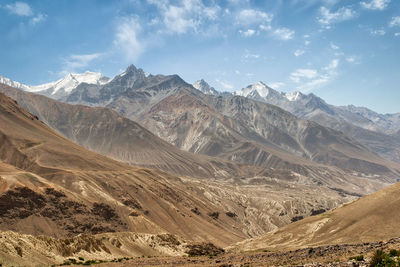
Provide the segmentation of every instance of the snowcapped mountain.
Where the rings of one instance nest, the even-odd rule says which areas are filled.
[[[305,96],[302,93],[297,91],[290,93],[279,92],[271,88],[262,82],[260,80],[259,82],[252,84],[241,90],[234,93],[236,95],[247,97],[257,100],[266,102],[272,104],[281,105],[285,102],[290,101],[295,101],[299,100]]]
[[[36,93],[48,96],[53,98],[58,99],[69,94],[79,85],[83,83],[91,84],[104,85],[111,80],[107,77],[104,76],[100,73],[87,71],[81,74],[73,73],[69,73],[63,78],[54,82],[34,86],[30,85],[26,85],[18,82],[13,81],[10,79],[0,76],[0,83],[1,83],[27,91]]]
[[[202,79],[201,79],[192,84],[193,87],[205,94],[210,95],[218,95],[221,94],[217,91],[206,82]]]
[[[5,84],[12,87],[19,88],[17,89],[29,90],[29,86],[23,84],[12,80],[8,78],[0,76],[0,83]]]

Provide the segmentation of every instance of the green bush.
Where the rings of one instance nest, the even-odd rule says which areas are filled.
[[[391,249],[389,253],[390,256],[393,257],[400,256],[400,251],[399,251],[395,249]]]
[[[376,250],[371,260],[370,265],[372,267],[393,267],[398,266],[398,263],[388,254],[383,251],[384,250],[379,249],[377,250]]]
[[[364,261],[364,256],[362,255],[357,255],[359,256],[350,257],[350,260],[360,261]]]

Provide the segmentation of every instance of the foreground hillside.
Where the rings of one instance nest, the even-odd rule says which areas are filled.
[[[362,198],[352,203],[328,212],[315,216],[310,217],[292,224],[286,226],[274,232],[264,236],[242,242],[231,248],[236,251],[251,250],[259,250],[263,249],[272,250],[292,249],[312,246],[329,245],[351,243],[360,243],[376,241],[388,239],[400,236],[400,183],[396,184],[370,195]]]
[[[23,110],[13,101],[4,95],[0,95],[0,136],[1,140],[0,159],[2,163],[1,176],[1,206],[0,229],[17,231],[30,234],[44,234],[54,236],[69,236],[81,233],[93,233],[125,231],[156,233],[170,232],[194,239],[206,239],[222,244],[241,239],[245,236],[240,230],[232,227],[235,220],[227,216],[221,216],[217,221],[206,214],[213,212],[225,212],[204,197],[197,196],[176,177],[159,171],[130,167],[84,149],[62,137],[27,112]],[[196,207],[203,215],[197,215],[190,210]]]

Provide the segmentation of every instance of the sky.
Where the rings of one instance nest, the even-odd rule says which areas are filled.
[[[35,85],[56,80],[71,72],[98,71],[111,78],[124,71],[128,65],[133,64],[151,74],[178,74],[190,84],[202,78],[219,91],[236,91],[258,81],[262,81],[276,90],[287,92],[299,91],[318,95],[331,104],[364,106],[381,113],[400,113],[400,0],[267,0],[263,1],[239,0],[123,0],[119,1],[103,0],[41,0],[19,1],[0,0],[0,75],[30,85]]]

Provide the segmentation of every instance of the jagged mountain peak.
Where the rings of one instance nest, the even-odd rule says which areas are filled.
[[[235,95],[238,95],[246,97],[258,98],[277,97],[281,97],[281,96],[279,92],[271,88],[261,81],[259,81],[246,87],[239,91],[235,92]]]
[[[192,84],[193,87],[205,94],[212,95],[219,95],[219,92],[217,91],[212,87],[203,79],[201,79]]]

